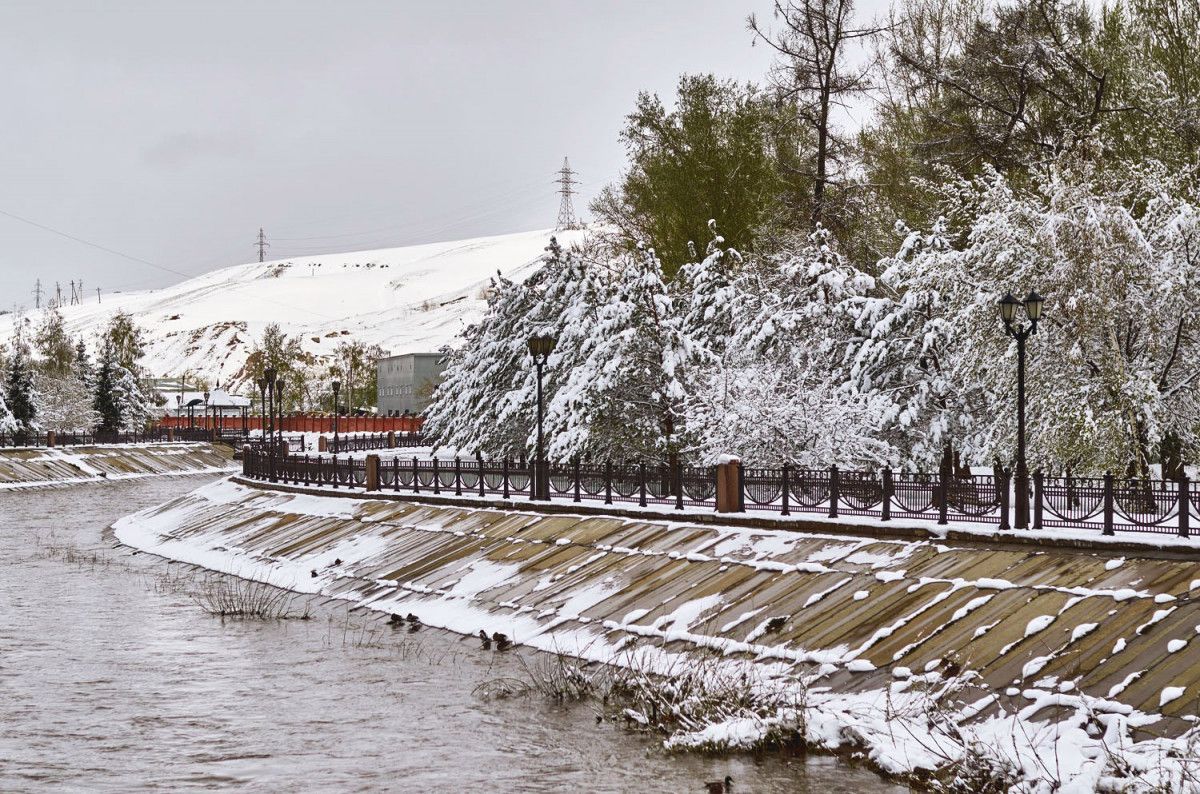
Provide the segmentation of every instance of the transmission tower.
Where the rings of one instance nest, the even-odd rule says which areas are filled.
[[[580,225],[576,217],[573,206],[572,197],[576,192],[572,187],[580,183],[573,178],[577,173],[570,168],[568,159],[564,156],[564,163],[559,172],[559,178],[555,181],[559,186],[560,202],[556,230],[579,229]]]
[[[41,304],[42,288],[40,278],[38,278],[35,283],[35,288],[33,292],[35,296],[35,307],[39,309],[41,308]]]
[[[265,261],[265,249],[271,245],[266,242],[264,230],[260,227],[258,238],[255,245],[258,249],[259,263]]]

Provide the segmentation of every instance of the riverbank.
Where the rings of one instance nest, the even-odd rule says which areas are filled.
[[[631,669],[649,681],[686,672],[693,684],[726,686],[736,678],[746,699],[743,710],[669,730],[668,747],[750,747],[786,735],[817,749],[861,755],[886,774],[911,778],[986,770],[1027,789],[1091,790],[1102,785],[1187,789],[1197,765],[1194,738],[1200,671],[1186,651],[1197,636],[1200,568],[1191,560],[1039,548],[988,549],[935,540],[902,540],[597,516],[561,515],[286,493],[225,481],[118,521],[113,527],[122,543],[167,557],[392,614],[414,614],[423,623],[466,634],[499,632],[529,647]],[[634,711],[628,718],[653,723],[655,716]]]
[[[0,491],[32,488],[57,487],[108,480],[121,480],[153,477],[224,473],[235,470],[231,450],[219,445],[180,442],[97,446],[76,446],[61,448],[16,448],[0,449]]]

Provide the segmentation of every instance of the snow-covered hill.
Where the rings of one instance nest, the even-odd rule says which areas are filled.
[[[535,270],[553,231],[538,231],[483,238],[246,264],[216,270],[167,288],[102,296],[104,302],[62,307],[69,333],[92,339],[118,309],[131,313],[146,333],[147,353],[143,363],[151,376],[168,377],[190,372],[235,388],[245,378],[242,367],[254,341],[269,323],[278,322],[286,333],[299,337],[306,351],[319,355],[331,353],[339,341],[353,339],[380,346],[393,354],[436,351],[479,317],[485,307],[484,292],[496,270],[519,282]],[[0,338],[10,338],[13,315],[0,316]],[[557,232],[564,246],[580,240],[584,232]],[[40,312],[30,311],[23,320],[36,328]]]

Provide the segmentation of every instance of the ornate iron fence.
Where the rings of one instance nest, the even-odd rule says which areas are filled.
[[[370,434],[340,435],[335,439],[327,439],[327,451],[333,453],[419,447],[426,446],[427,442],[420,433],[395,433],[393,434]]]
[[[88,433],[54,433],[53,443],[55,447],[75,446],[149,443],[167,441],[167,435],[165,431],[154,430],[146,433],[115,433],[99,431]],[[19,433],[0,434],[0,447],[49,447],[51,438],[49,433]]]
[[[947,475],[900,472],[797,468],[755,468],[734,464],[738,475],[738,510],[781,514],[808,513],[833,518],[852,516],[887,520],[908,519],[992,524],[1010,530],[1013,511],[1011,472],[1000,469],[991,474]],[[1169,533],[1188,538],[1192,521],[1200,521],[1200,492],[1186,479],[1164,480],[1070,477],[1046,477],[1037,472],[1031,499],[1032,528],[1091,528],[1109,536],[1119,530]],[[717,507],[718,467],[697,467],[577,462],[546,465],[547,494],[552,501],[595,501],[609,504],[663,505],[676,509]],[[379,458],[379,488],[384,491],[534,499],[535,464],[525,461],[447,460],[393,457]],[[366,460],[333,457],[277,456],[274,479],[324,487],[366,487],[368,472]],[[269,451],[255,447],[243,462],[246,476],[271,478]]]

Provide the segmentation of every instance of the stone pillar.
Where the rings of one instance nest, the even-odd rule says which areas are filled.
[[[732,456],[723,456],[717,466],[716,509],[717,513],[726,513],[739,512],[740,502],[740,460]]]
[[[51,448],[55,447],[56,437],[56,432],[51,430],[47,432],[47,447]]]
[[[372,454],[366,456],[365,463],[366,470],[365,487],[367,491],[380,491],[380,456]]]
[[[175,428],[172,426],[167,428],[167,442],[175,442]]]
[[[287,457],[290,453],[290,442],[285,441],[280,444],[280,457]]]
[[[328,440],[326,436],[320,435],[318,438],[318,452],[322,453],[326,453],[328,450]]]
[[[387,436],[387,448],[396,448],[396,436],[394,431],[388,431]]]

